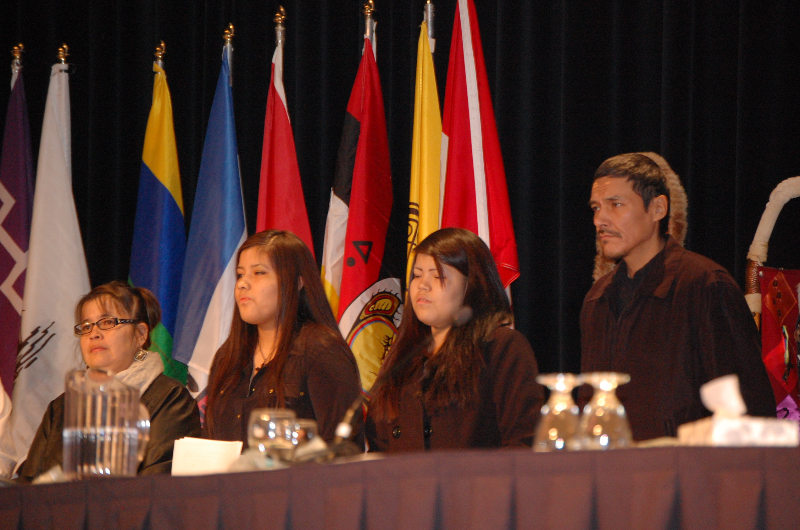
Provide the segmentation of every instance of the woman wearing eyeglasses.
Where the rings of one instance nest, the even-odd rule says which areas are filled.
[[[150,437],[143,460],[139,466],[138,475],[170,473],[174,440],[187,436],[200,436],[201,429],[198,409],[195,400],[179,382],[163,374],[163,365],[160,354],[146,350],[150,345],[150,331],[160,323],[161,309],[153,293],[143,288],[134,288],[121,281],[114,281],[95,288],[78,302],[75,312],[76,322],[75,333],[79,338],[83,360],[87,367],[112,373],[125,384],[139,389],[141,402],[146,406],[151,418]],[[27,459],[18,470],[18,482],[28,482],[54,466],[62,464],[62,434],[64,419],[64,394],[49,404],[29,451]]]

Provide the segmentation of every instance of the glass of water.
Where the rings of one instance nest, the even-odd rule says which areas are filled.
[[[306,444],[318,437],[318,428],[316,420],[306,419],[298,419],[294,421],[293,444],[298,447]]]
[[[257,449],[264,455],[271,457],[273,460],[290,461],[295,447],[293,442],[294,434],[295,413],[287,409],[274,409],[267,408],[252,410],[248,426],[248,439],[249,447]]]

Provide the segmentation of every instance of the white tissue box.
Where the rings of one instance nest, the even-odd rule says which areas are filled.
[[[781,419],[743,416],[734,418],[715,415],[679,426],[678,431],[678,437],[681,445],[702,446],[736,447],[753,446],[780,447],[797,447],[800,443],[800,432],[797,422]]]

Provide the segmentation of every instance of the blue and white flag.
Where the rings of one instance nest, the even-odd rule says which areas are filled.
[[[200,404],[201,412],[205,407],[205,390],[214,353],[228,336],[235,299],[234,295],[236,260],[236,251],[246,238],[246,229],[234,119],[230,65],[232,46],[226,45],[223,51],[222,66],[210,114],[199,174],[187,246],[178,310],[173,358],[188,365],[188,387]]]

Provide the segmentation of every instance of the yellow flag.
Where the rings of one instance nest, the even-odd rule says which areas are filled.
[[[439,228],[440,180],[440,157],[442,137],[442,125],[433,59],[427,32],[427,24],[422,22],[419,40],[415,90],[415,104],[413,128],[407,255],[409,259],[408,272],[411,266],[411,253],[420,241]]]

